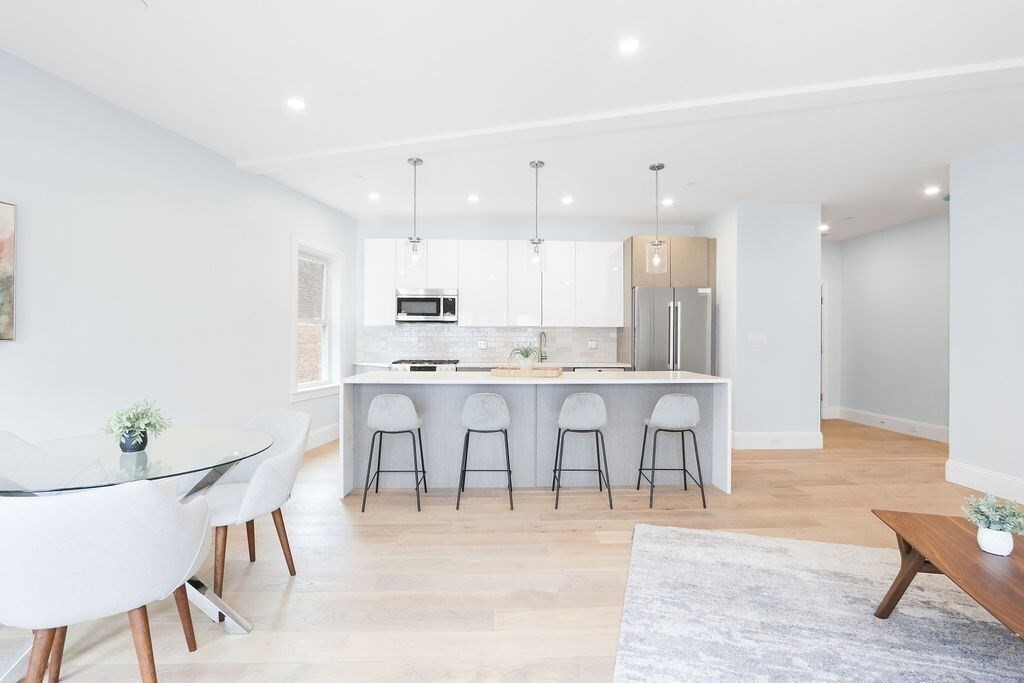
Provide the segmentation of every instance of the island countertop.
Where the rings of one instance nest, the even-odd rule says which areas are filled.
[[[446,371],[432,372],[379,371],[363,373],[344,378],[341,383],[354,385],[369,384],[445,384],[506,385],[543,384],[566,385],[593,385],[602,384],[617,385],[640,384],[729,384],[730,380],[726,378],[683,371],[630,371],[616,372],[580,371],[564,373],[557,377],[517,377],[495,376],[485,372],[463,373]]]
[[[422,422],[422,439],[431,492],[450,490],[458,485],[464,432],[459,419],[465,399],[475,392],[497,393],[507,401],[513,422],[508,430],[515,487],[550,487],[559,413],[563,398],[575,392],[594,392],[602,396],[609,406],[605,435],[609,457],[609,478],[613,486],[635,487],[644,422],[661,396],[671,393],[688,393],[698,400],[701,422],[693,431],[701,452],[704,481],[726,493],[731,493],[731,381],[727,378],[681,371],[627,371],[605,372],[585,370],[565,373],[557,377],[519,377],[493,376],[488,372],[426,372],[380,371],[353,375],[342,380],[340,402],[340,492],[342,497],[365,482],[372,434],[365,421],[371,399],[383,393],[401,393],[412,398]],[[486,438],[474,439],[473,451],[475,462],[504,462],[500,438]],[[593,440],[575,436],[566,442],[567,462],[588,463],[593,459]],[[678,438],[665,438],[658,445],[658,460],[670,468],[681,461]],[[408,443],[395,436],[385,444],[384,460],[401,465],[410,455]],[[466,482],[466,487],[505,487],[503,474],[476,473]],[[382,487],[411,489],[411,474],[382,475]],[[562,486],[594,486],[593,475],[566,472]],[[676,473],[659,472],[659,484],[682,484]]]

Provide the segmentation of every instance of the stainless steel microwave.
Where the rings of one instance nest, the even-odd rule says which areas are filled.
[[[458,319],[458,297],[457,290],[436,289],[406,290],[396,290],[396,322],[429,322],[456,323]]]

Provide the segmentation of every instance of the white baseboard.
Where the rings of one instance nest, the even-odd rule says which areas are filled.
[[[949,443],[948,427],[854,409],[841,407],[837,418],[922,438]]]
[[[838,406],[827,406],[822,408],[821,415],[822,419],[840,419],[840,415],[842,408]]]
[[[821,449],[823,445],[823,437],[821,432],[733,432],[733,448],[739,450],[778,450],[801,449]]]
[[[311,430],[308,441],[307,449],[314,448],[339,439],[339,423],[334,423]]]
[[[945,477],[947,481],[1011,500],[1024,500],[1024,478],[1008,475],[992,470],[950,460],[946,460]]]

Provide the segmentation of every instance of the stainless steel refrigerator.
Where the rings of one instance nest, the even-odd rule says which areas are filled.
[[[635,370],[682,370],[713,375],[713,305],[711,288],[683,287],[634,287],[633,293],[633,365]]]

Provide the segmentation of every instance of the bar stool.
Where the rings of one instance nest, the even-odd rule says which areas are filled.
[[[562,471],[578,471],[597,472],[599,489],[607,488],[609,508],[613,509],[610,483],[607,474],[607,457],[603,434],[601,428],[607,423],[607,411],[602,397],[594,393],[582,392],[569,395],[563,402],[558,419],[558,434],[553,475],[552,490],[556,491],[555,509],[558,509]],[[597,464],[596,469],[563,469],[564,447],[565,436],[570,433],[594,433]],[[604,457],[604,469],[601,464],[602,452]]]
[[[512,477],[507,430],[511,423],[510,415],[506,402],[502,396],[492,393],[476,393],[468,397],[464,404],[462,415],[462,424],[466,429],[456,506],[457,511],[460,507],[461,496],[464,491],[467,472],[507,472],[509,502],[510,510],[514,509],[512,494]],[[504,441],[506,469],[467,469],[470,438],[471,433],[493,434],[502,433]]]
[[[375,493],[379,491],[379,476],[381,472],[390,473],[414,473],[417,505],[417,510],[421,511],[419,485],[422,480],[424,493],[428,492],[426,479],[425,462],[423,458],[422,435],[421,430],[422,422],[411,399],[407,396],[400,394],[380,394],[372,399],[369,407],[367,423],[370,428],[374,430],[371,440],[361,511],[365,512],[366,499],[371,479],[374,445],[377,447],[377,466],[373,478],[375,482]],[[414,466],[414,470],[381,470],[381,453],[384,434],[409,434],[412,441]],[[419,449],[417,457],[417,439],[419,443]]]
[[[698,446],[693,428],[700,423],[700,412],[698,402],[693,396],[685,394],[666,394],[658,400],[650,418],[646,420],[638,475],[637,490],[640,488],[641,478],[646,478],[650,483],[649,507],[653,507],[654,484],[654,472],[659,470],[664,471],[682,471],[684,490],[687,490],[687,476],[700,488],[703,508],[707,508],[701,471]],[[682,460],[682,468],[670,468],[656,467],[657,437],[660,432],[679,433],[681,438]],[[691,434],[697,466],[697,479],[686,468],[686,433]],[[654,428],[651,464],[650,468],[644,468],[644,461],[648,429]],[[649,477],[644,471],[650,471]]]

